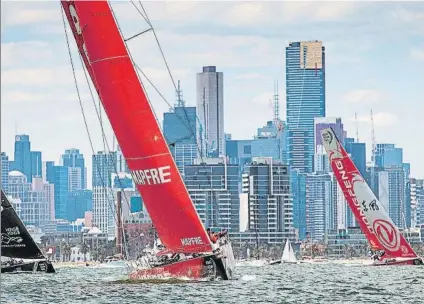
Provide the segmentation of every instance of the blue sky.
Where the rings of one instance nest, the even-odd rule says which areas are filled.
[[[290,41],[321,40],[326,48],[326,84],[327,116],[342,118],[349,135],[354,137],[356,132],[354,114],[358,113],[359,139],[367,143],[369,159],[371,136],[369,113],[372,107],[374,114],[376,142],[393,143],[404,149],[404,161],[410,162],[413,176],[424,177],[424,161],[421,155],[424,148],[424,102],[423,98],[424,76],[424,3],[414,2],[202,2],[143,2],[154,25],[175,78],[180,79],[187,105],[195,105],[196,74],[205,65],[216,65],[218,70],[224,72],[225,131],[237,139],[251,138],[259,127],[273,117],[269,101],[272,97],[274,79],[279,81],[281,101],[281,117],[285,120],[285,48]],[[15,125],[19,133],[30,134],[33,149],[43,151],[43,160],[58,160],[65,148],[75,147],[82,150],[91,168],[91,150],[78,103],[58,1],[38,2],[2,1],[1,96],[1,150],[13,156]],[[129,45],[136,62],[173,105],[175,94],[152,33],[131,40]],[[130,2],[119,1],[112,4],[126,38],[149,27]],[[80,64],[76,60],[78,80],[96,151],[103,148],[99,125]],[[162,120],[162,112],[168,110],[168,106],[147,83],[147,89],[158,117]],[[76,61],[75,43],[71,40],[71,47]],[[107,131],[111,143],[112,133],[109,127]]]

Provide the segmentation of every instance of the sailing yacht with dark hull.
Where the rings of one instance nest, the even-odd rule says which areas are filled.
[[[321,135],[333,172],[349,206],[357,221],[362,231],[366,237],[372,250],[381,253],[374,256],[373,266],[400,265],[423,265],[423,261],[414,251],[411,246],[391,219],[389,215],[380,201],[376,197],[362,176],[336,136],[335,132],[331,128],[321,129]]]
[[[44,255],[31,236],[23,223],[18,216],[3,190],[1,190],[1,252],[2,256],[1,269],[1,273],[32,272],[39,272],[54,273],[55,270],[52,264]]]
[[[99,96],[131,173],[134,182],[141,196],[159,237],[166,250],[166,254],[158,253],[148,258],[144,257],[136,263],[130,263],[130,279],[154,279],[161,276],[196,279],[203,278],[215,278],[228,279],[232,278],[235,264],[231,243],[225,236],[219,242],[212,243],[198,215],[173,158],[135,69],[130,55],[108,1],[60,1],[86,69]]]

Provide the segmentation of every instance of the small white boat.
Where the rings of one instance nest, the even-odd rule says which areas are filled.
[[[287,240],[283,251],[282,257],[280,261],[272,261],[270,264],[272,265],[285,263],[294,264],[298,264],[300,263],[297,259],[294,252],[293,247],[292,247],[290,242],[288,238]]]

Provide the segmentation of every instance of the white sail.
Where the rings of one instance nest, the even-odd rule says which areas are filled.
[[[283,252],[283,254],[281,260],[283,262],[297,262],[297,260],[293,249],[289,240],[290,239],[287,239]]]

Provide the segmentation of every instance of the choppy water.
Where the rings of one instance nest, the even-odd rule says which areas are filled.
[[[187,282],[170,282],[162,284],[145,283],[133,284],[126,281],[126,268],[59,268],[57,274],[52,275],[28,274],[1,274],[1,303],[15,304],[50,303],[62,304],[91,303],[101,304],[148,303],[238,303],[242,304],[259,303],[344,303],[394,303],[399,304],[414,303],[423,303],[424,295],[424,267],[403,266],[385,267],[373,267],[360,265],[314,264],[302,264],[298,265],[287,265],[256,267],[237,267],[238,280],[228,281],[191,283]]]

